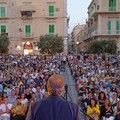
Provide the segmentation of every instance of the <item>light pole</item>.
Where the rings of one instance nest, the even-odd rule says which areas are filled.
[[[76,45],[76,56],[78,53],[78,46],[79,42],[77,40]]]

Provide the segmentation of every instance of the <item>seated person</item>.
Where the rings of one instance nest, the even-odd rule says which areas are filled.
[[[109,99],[106,99],[104,104],[101,109],[101,115],[103,119],[104,120],[114,120],[114,112]]]
[[[99,106],[94,98],[92,98],[91,97],[90,102],[87,108],[87,114],[92,118],[95,120],[99,120],[100,111]]]
[[[115,111],[115,120],[120,120],[120,101],[119,100],[116,108]]]
[[[8,101],[8,97],[5,97],[3,100],[3,102],[0,106],[0,114],[1,116],[0,120],[10,120],[10,111],[12,107],[12,104],[9,104]]]
[[[21,103],[21,99],[19,96],[17,99],[17,103],[14,105],[13,106],[11,111],[12,115],[12,120],[25,120],[26,109],[27,109],[25,105]]]

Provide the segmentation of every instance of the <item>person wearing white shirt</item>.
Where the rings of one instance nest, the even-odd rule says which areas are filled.
[[[3,101],[3,104],[0,105],[0,112],[1,116],[0,120],[10,120],[10,111],[12,107],[12,106],[13,105],[8,103],[8,98],[6,96]]]
[[[27,105],[28,101],[28,100],[29,99],[25,98],[25,94],[23,92],[21,95],[21,103],[25,105]]]

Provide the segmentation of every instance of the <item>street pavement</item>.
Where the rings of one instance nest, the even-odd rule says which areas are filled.
[[[68,86],[68,92],[64,92],[63,94],[63,98],[64,96],[65,98],[67,93],[67,100],[71,101],[72,102],[77,103],[78,97],[76,89],[75,83],[71,74],[71,72],[69,66],[66,65],[65,67],[65,71],[61,71],[60,75],[61,73],[61,77],[62,75],[63,77],[65,81],[64,80],[65,84],[69,85]],[[81,116],[81,120],[85,120],[85,116],[80,112]],[[81,106],[80,109],[81,111]]]

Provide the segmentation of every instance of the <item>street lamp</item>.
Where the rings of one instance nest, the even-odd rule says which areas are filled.
[[[78,46],[79,42],[77,40],[76,45],[76,56],[78,53]]]

